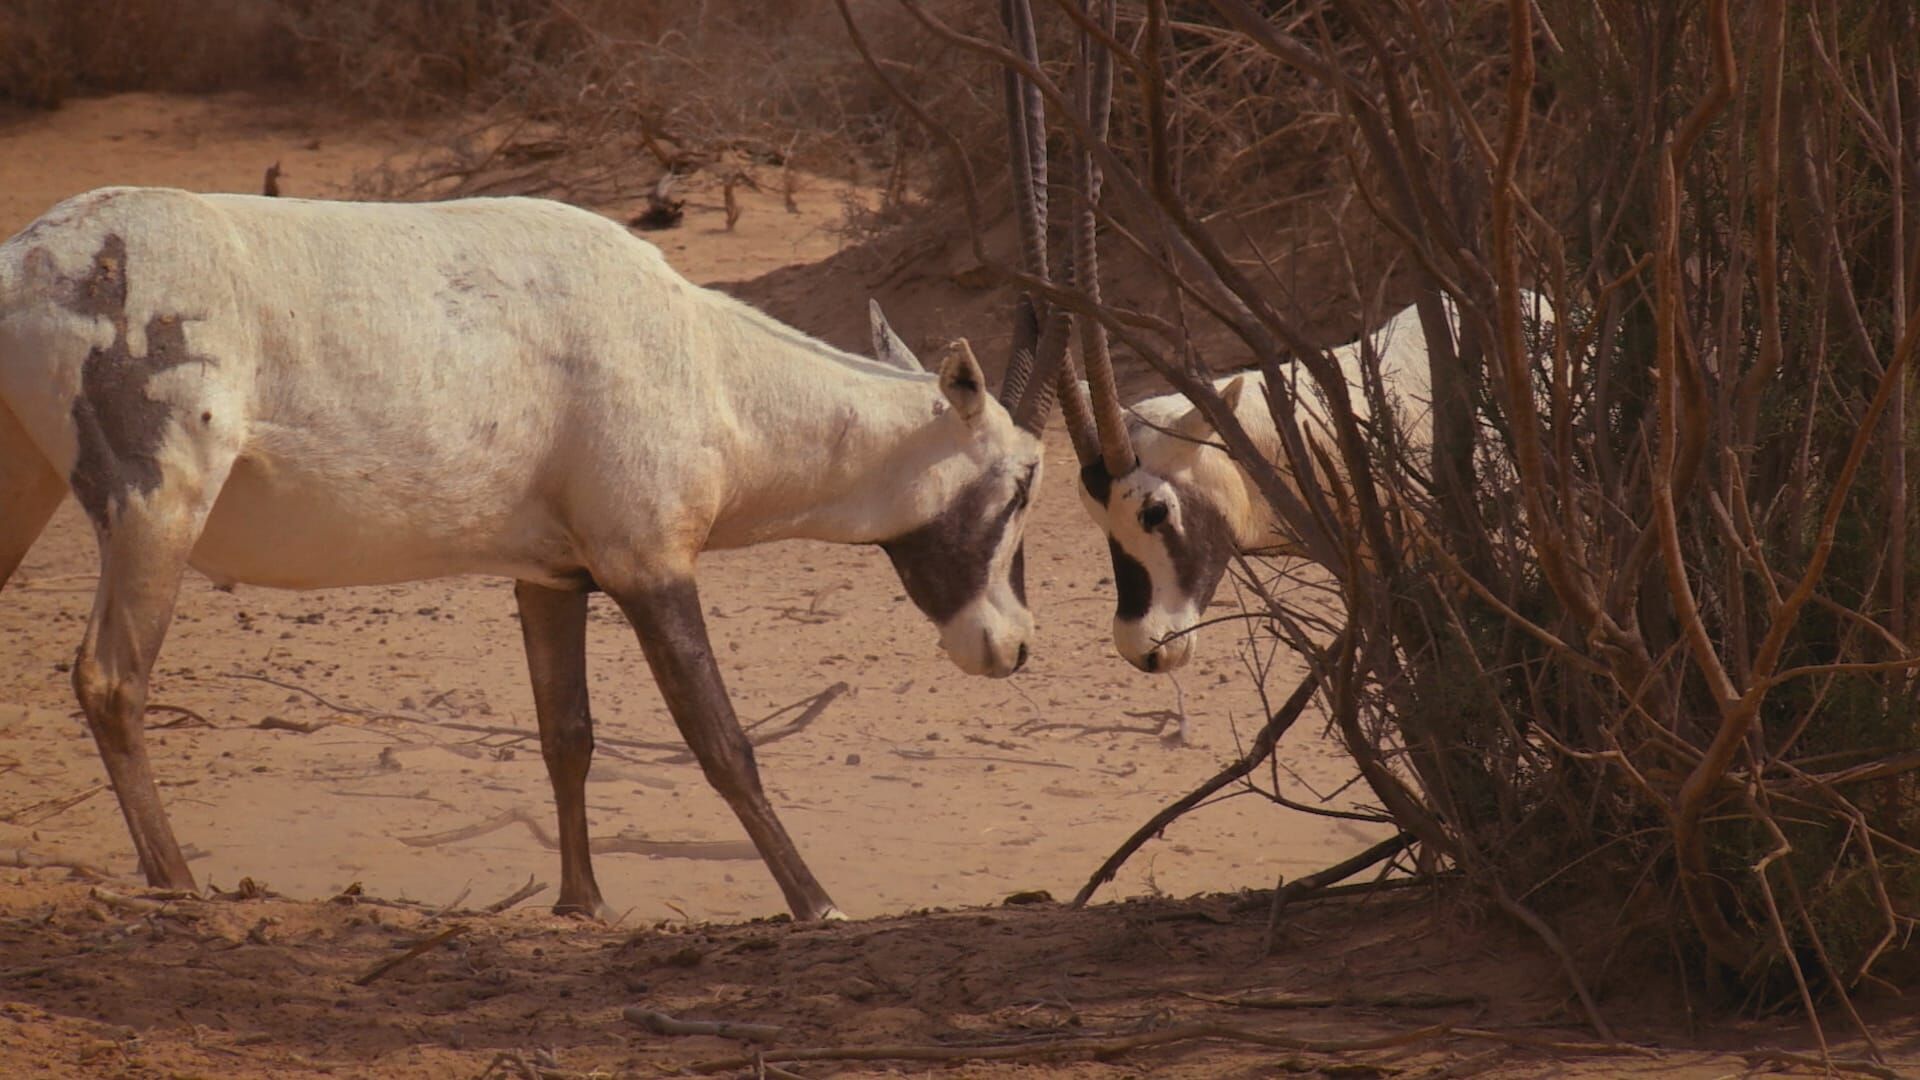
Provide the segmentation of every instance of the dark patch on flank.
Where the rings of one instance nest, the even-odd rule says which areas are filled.
[[[78,456],[69,482],[76,497],[98,528],[107,528],[110,510],[122,511],[130,493],[151,494],[163,480],[158,455],[173,408],[148,396],[148,384],[157,374],[190,363],[213,364],[213,359],[192,353],[187,345],[184,320],[178,314],[155,314],[145,324],[146,351],[138,356],[131,351],[126,311],[127,289],[126,246],[120,235],[109,234],[96,254],[88,274],[70,282],[64,306],[79,314],[111,321],[115,338],[110,345],[93,347],[83,365],[81,391],[71,408],[78,439]]]
[[[945,510],[919,528],[879,544],[890,558],[911,600],[935,623],[944,623],[986,590],[992,558],[1020,502],[1017,497],[993,514],[991,503],[994,494],[991,476],[984,476],[965,487]]]

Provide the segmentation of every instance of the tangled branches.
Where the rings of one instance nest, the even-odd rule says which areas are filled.
[[[1099,209],[1107,241],[1146,269],[1123,303],[1015,271],[986,250],[972,184],[977,252],[1035,295],[1097,322],[1198,407],[1297,549],[1318,563],[1347,612],[1348,634],[1317,633],[1298,594],[1247,580],[1269,632],[1307,657],[1331,725],[1394,823],[1559,950],[1580,989],[1630,964],[1667,961],[1754,1004],[1841,1005],[1870,982],[1913,974],[1902,952],[1920,914],[1920,710],[1916,706],[1908,404],[1917,333],[1920,66],[1911,12],[1848,3],[1792,16],[1779,0],[1746,7],[1549,0],[1452,4],[1407,0],[1325,0],[1270,17],[1241,0],[1124,8],[1113,35],[1070,0],[1043,5],[1057,32],[1089,34],[1115,57],[1125,123],[1101,140],[1074,115],[1057,72],[903,0],[929,34],[1028,78],[1063,119],[1056,136],[1095,159],[1113,197]],[[1359,376],[1343,374],[1263,246],[1210,216],[1210,194],[1178,181],[1194,146],[1177,121],[1223,57],[1255,52],[1294,103],[1323,97],[1327,114],[1278,120],[1332,124],[1348,173],[1262,197],[1362,204],[1401,256],[1395,281],[1353,271],[1352,297],[1374,326],[1389,293],[1415,297],[1432,385],[1416,393],[1421,432],[1395,422],[1398,388],[1366,344]],[[1193,343],[1210,326],[1226,333],[1265,371],[1279,450],[1263,450],[1221,398]],[[1257,143],[1264,101],[1215,113]],[[1244,93],[1243,65],[1208,92]]]

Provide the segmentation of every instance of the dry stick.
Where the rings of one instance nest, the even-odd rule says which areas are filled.
[[[1244,1008],[1279,1010],[1330,1008],[1398,1008],[1421,1009],[1482,1005],[1487,1001],[1485,995],[1411,992],[1374,995],[1353,994],[1327,995],[1265,995],[1249,994],[1236,997],[1228,997],[1186,992],[1182,996],[1209,1003]]]
[[[34,803],[0,816],[0,821],[24,826],[36,824],[74,807],[106,789],[107,784],[96,784],[73,795]],[[28,815],[41,810],[46,811],[28,820],[23,820]]]
[[[193,722],[209,728],[217,727],[209,719],[194,710],[180,706],[150,703],[144,707],[145,714],[150,715],[157,712],[176,714],[179,718],[165,723],[147,725],[151,730],[162,730],[177,728]]]
[[[1310,671],[1279,710],[1272,714],[1245,755],[1193,791],[1159,812],[1125,841],[1096,871],[1075,897],[1072,907],[1082,908],[1102,884],[1112,880],[1121,866],[1142,846],[1172,822],[1222,789],[1249,774],[1272,753],[1279,739],[1301,715],[1321,684],[1318,671]]]
[[[799,1048],[763,1051],[758,1058],[770,1062],[824,1061],[987,1061],[1072,1056],[1106,1059],[1136,1050],[1201,1039],[1217,1039],[1313,1053],[1338,1054],[1390,1048],[1452,1034],[1445,1025],[1435,1025],[1382,1037],[1354,1040],[1313,1040],[1250,1030],[1217,1023],[1197,1023],[1140,1034],[1113,1038],[1079,1038],[1037,1043],[1032,1042],[953,1046],[906,1044]],[[688,1068],[697,1073],[721,1072],[754,1065],[756,1055],[696,1062]]]
[[[1567,1054],[1655,1056],[1645,1048],[1619,1042],[1566,1041],[1483,1029],[1432,1025],[1380,1037],[1354,1040],[1310,1040],[1205,1021],[1131,1036],[949,1046],[909,1044],[802,1048],[762,1051],[755,1055],[697,1062],[687,1068],[696,1073],[712,1073],[752,1066],[757,1062],[913,1060],[918,1061],[985,1061],[1064,1056],[1083,1056],[1103,1060],[1136,1050],[1200,1039],[1218,1039],[1318,1054],[1344,1054],[1405,1046],[1434,1039],[1459,1038],[1496,1042],[1535,1050]]]
[[[936,752],[909,748],[894,748],[889,751],[895,756],[910,760],[951,762],[958,761],[1001,763],[1045,768],[1074,770],[1080,767],[1067,763],[997,755],[985,755],[963,754],[941,755]]]
[[[464,732],[525,738],[534,732],[494,725],[483,725],[402,713],[386,712],[341,704],[303,686],[261,675],[233,672],[224,674],[228,678],[261,682],[305,695],[333,711],[372,720],[398,721]],[[789,737],[809,725],[832,700],[848,690],[847,683],[839,682],[812,696],[780,708],[746,727],[749,732],[806,702],[807,710],[792,723],[752,742],[757,747]],[[692,761],[683,744],[666,743],[595,734],[595,745],[669,752],[673,755],[658,762],[669,764]]]
[[[753,859],[758,857],[757,851],[750,843],[729,841],[658,841],[635,837],[617,836],[596,838],[590,841],[590,851],[595,854],[615,853],[711,860]],[[550,851],[560,850],[558,840],[525,809],[516,807],[481,822],[439,833],[397,838],[403,843],[415,847],[435,847],[488,834],[518,822],[526,826],[537,842]]]
[[[1273,894],[1261,955],[1271,955],[1279,926],[1281,913],[1290,903],[1299,897],[1317,892],[1397,855],[1416,841],[1412,834],[1403,831],[1339,863],[1277,887]]]
[[[355,985],[365,986],[382,977],[397,967],[464,933],[470,928],[465,924],[457,924],[415,944],[399,955],[383,961],[353,980]]]
[[[304,734],[310,734],[332,725],[332,721],[293,721],[274,716],[265,716],[253,726],[259,730],[281,730]]]
[[[531,873],[526,883],[507,897],[486,906],[483,910],[489,914],[499,914],[543,891],[548,887],[547,883],[537,883]]]
[[[1827,1055],[1810,1055],[1775,1049],[1742,1052],[1741,1057],[1751,1066],[1757,1068],[1762,1064],[1785,1064],[1833,1072],[1852,1072],[1889,1080],[1898,1080],[1903,1075],[1893,1068],[1866,1061],[1837,1058]]]
[[[63,869],[92,880],[104,880],[112,876],[105,869],[82,861],[54,855],[46,855],[29,851],[23,848],[0,851],[0,866],[12,869]]]
[[[460,893],[452,900],[435,911],[430,915],[430,919],[438,919],[457,909],[467,898],[471,891],[471,880],[463,886]],[[335,902],[339,902],[344,898],[348,903],[360,899],[361,894],[348,892],[334,898]],[[531,883],[531,874],[528,882]]]
[[[758,748],[800,733],[822,714],[831,703],[849,690],[849,684],[842,681],[833,684],[814,695],[776,710],[745,729],[753,746]],[[753,733],[761,726],[803,704],[805,708],[794,720],[781,728],[760,737],[753,737]],[[693,762],[694,755],[684,751],[659,760],[664,764],[681,764]]]
[[[681,1020],[663,1012],[631,1006],[622,1010],[622,1017],[630,1023],[661,1035],[676,1036],[700,1035],[743,1039],[755,1042],[772,1042],[779,1037],[783,1029],[778,1025],[728,1021]]]
[[[89,897],[112,909],[134,914],[148,914],[160,912],[166,908],[165,902],[141,897],[133,897],[96,887],[89,890]]]
[[[1401,877],[1330,886],[1294,899],[1291,904],[1303,904],[1331,900],[1352,896],[1362,896],[1434,885],[1460,876],[1457,871],[1414,877]],[[1231,910],[1241,914],[1264,905],[1262,901],[1243,899],[1233,904]]]

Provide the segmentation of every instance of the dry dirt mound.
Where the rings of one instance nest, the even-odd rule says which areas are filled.
[[[1550,967],[1525,946],[1494,932],[1438,929],[1429,899],[1382,896],[1293,908],[1274,957],[1259,959],[1267,908],[1261,897],[1138,902],[1070,912],[1049,904],[932,913],[851,923],[602,928],[522,910],[498,916],[383,903],[361,896],[314,904],[268,899],[150,900],[64,887],[13,889],[0,897],[0,1070],[9,1076],[192,1077],[479,1077],[649,1076],[681,1071],[732,1076],[882,1075],[949,1067],[955,1075],[1141,1076],[1731,1076],[1769,1062],[1696,1044],[1677,1049],[1595,1048],[1562,1010]],[[679,1020],[761,1026],[754,1038],[662,1033],[635,1024],[630,1009]]]

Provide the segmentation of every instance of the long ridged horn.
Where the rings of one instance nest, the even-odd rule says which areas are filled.
[[[1079,464],[1084,468],[1102,460],[1100,441],[1089,398],[1087,384],[1082,380],[1079,365],[1070,360],[1059,365],[1055,375],[1055,384],[1063,419],[1074,447]],[[1059,323],[1062,351],[1071,329],[1071,323],[1062,319]]]
[[[1131,473],[1137,462],[1118,395],[1104,326],[1094,319],[1081,320],[1081,340],[1100,455],[1110,476],[1116,479]],[[1095,207],[1100,196],[1101,178],[1090,150],[1083,148],[1075,154],[1075,182],[1078,198],[1072,217],[1074,285],[1096,306],[1100,300]],[[1076,95],[1094,139],[1105,140],[1109,124],[1113,56],[1083,28],[1080,34],[1079,64],[1076,79]],[[1117,26],[1115,2],[1104,0],[1101,13],[1103,25],[1111,32]],[[1082,0],[1082,12],[1092,12],[1088,0]]]
[[[1016,300],[1007,367],[1000,389],[1000,397],[1015,421],[1037,432],[1044,423],[1044,416],[1038,425],[1029,425],[1033,404],[1031,380],[1041,335],[1038,316],[1030,297],[1023,293]]]
[[[1011,191],[1017,221],[1023,266],[1030,275],[1046,277],[1044,106],[1037,93],[1015,70],[1008,68],[1002,74],[1009,152]],[[1017,308],[1007,364],[1000,395],[1017,425],[1037,433],[1044,427],[1051,404],[1051,393],[1039,393],[1033,375],[1039,353],[1041,312],[1031,297],[1022,295]],[[1001,17],[1014,52],[1030,60],[1037,56],[1037,42],[1028,0],[1002,0]],[[1041,385],[1051,380],[1051,369],[1038,380]]]

